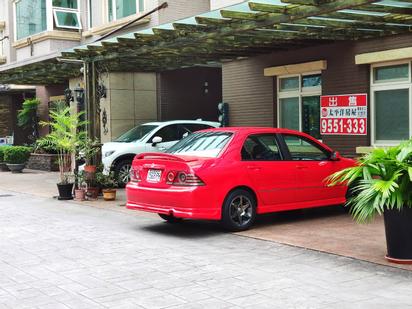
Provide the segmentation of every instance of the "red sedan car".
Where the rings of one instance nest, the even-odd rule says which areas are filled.
[[[327,146],[308,135],[300,132],[285,129],[263,128],[248,128],[224,128],[205,130],[194,133],[180,141],[165,153],[144,153],[136,156],[133,162],[130,181],[127,186],[127,208],[157,213],[165,220],[172,221],[182,218],[220,220],[226,228],[236,231],[248,229],[253,223],[257,214],[288,210],[341,204],[345,203],[347,186],[327,186],[324,181],[326,177],[339,170],[354,165],[355,161],[342,157]]]

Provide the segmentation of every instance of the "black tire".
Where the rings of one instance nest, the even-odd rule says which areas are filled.
[[[114,171],[115,177],[118,182],[118,186],[123,189],[130,180],[129,171],[130,173],[130,168],[132,164],[132,160],[130,159],[126,159],[120,161],[115,164]],[[126,170],[128,170],[127,174]]]
[[[221,221],[223,225],[227,230],[235,232],[242,231],[249,229],[253,224],[256,218],[256,209],[257,203],[255,198],[249,191],[242,189],[236,189],[231,191],[225,199],[222,209],[222,219]]]
[[[171,215],[169,215],[158,213],[159,217],[168,222],[169,223],[177,223],[182,221],[184,219],[180,218],[177,218]]]

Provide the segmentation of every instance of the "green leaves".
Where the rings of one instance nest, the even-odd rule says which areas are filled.
[[[23,109],[18,111],[17,118],[18,122],[18,126],[25,128],[30,127],[36,120],[37,108],[41,102],[38,98],[34,98],[32,99],[26,99],[23,103],[22,108]]]
[[[84,121],[81,121],[81,116],[85,113],[71,113],[70,107],[62,106],[49,112],[50,121],[46,122],[41,122],[41,125],[50,127],[50,133],[37,141],[38,145],[43,146],[51,147],[57,150],[60,175],[61,179],[61,183],[67,183],[71,177],[71,170],[72,164],[71,160],[74,156],[79,146],[85,138],[86,133],[78,130],[88,123]]]
[[[383,148],[378,148],[358,160],[358,165],[337,172],[326,178],[330,186],[345,184],[349,186],[351,191],[355,193],[353,197],[348,199],[346,204],[351,207],[351,214],[358,223],[365,223],[369,222],[377,215],[381,215],[385,208],[394,208],[401,209],[402,207],[412,205],[412,139],[395,147]]]

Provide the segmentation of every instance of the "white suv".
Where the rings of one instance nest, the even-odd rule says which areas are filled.
[[[102,161],[105,172],[114,171],[116,177],[119,181],[122,187],[129,181],[129,173],[132,161],[136,154],[147,152],[163,152],[172,146],[185,136],[195,131],[212,128],[221,126],[219,122],[213,122],[197,120],[175,120],[177,121],[157,122],[152,122],[143,124],[135,127],[123,134],[112,142],[104,143],[102,147]]]

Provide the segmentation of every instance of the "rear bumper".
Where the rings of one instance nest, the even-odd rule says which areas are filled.
[[[221,216],[221,207],[212,201],[212,197],[207,187],[175,187],[171,189],[157,189],[141,187],[134,183],[130,183],[126,186],[127,202],[126,207],[129,209],[156,213],[169,214],[181,218],[216,220],[220,220]]]

